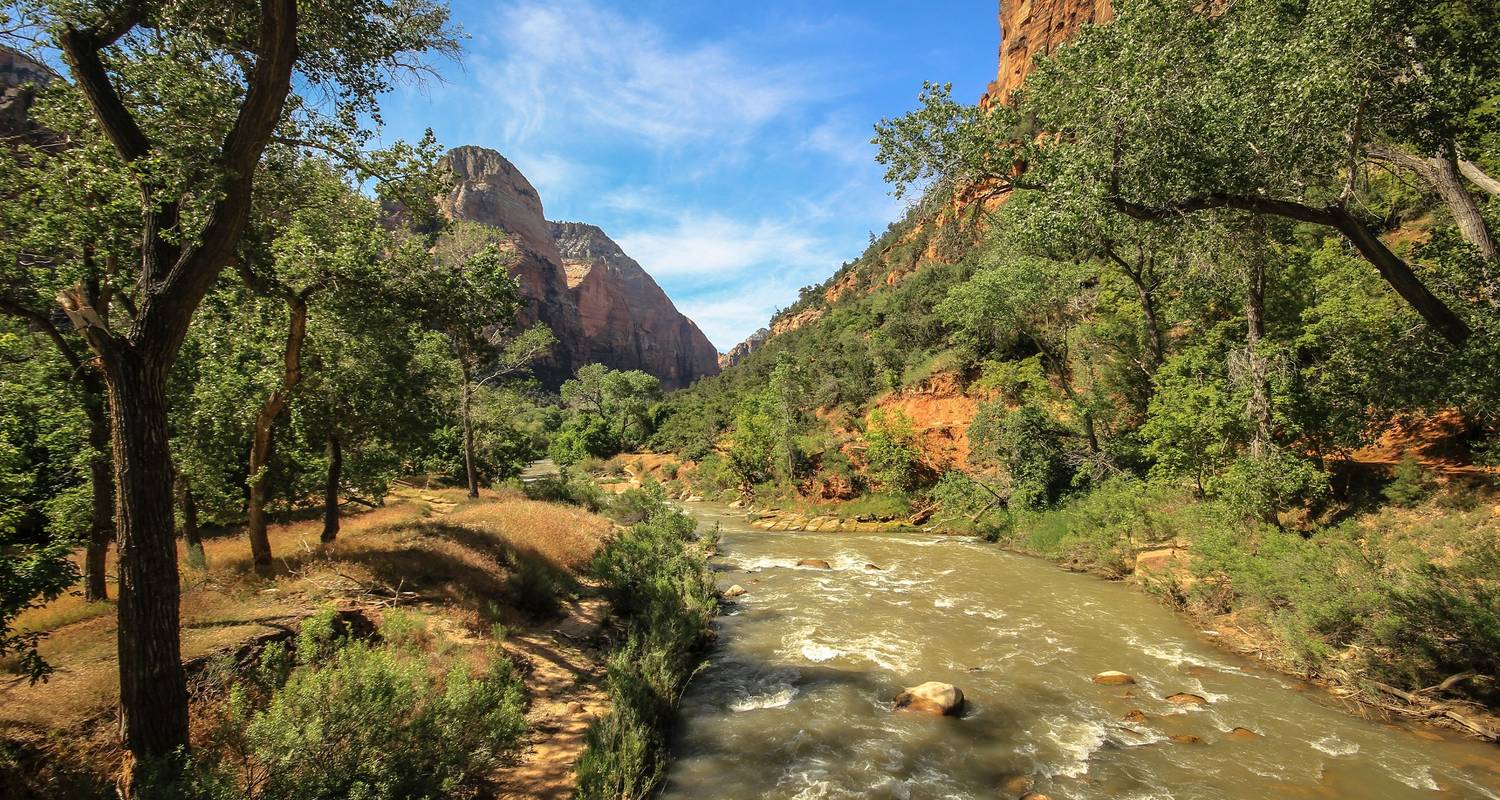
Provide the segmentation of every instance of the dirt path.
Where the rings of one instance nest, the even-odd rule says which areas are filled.
[[[584,749],[586,732],[593,719],[607,710],[608,702],[601,685],[607,646],[603,627],[609,615],[609,604],[601,598],[584,598],[569,603],[567,618],[555,625],[515,635],[506,641],[505,650],[529,671],[525,680],[532,702],[526,718],[531,730],[519,763],[505,768],[496,778],[494,797],[508,800],[524,798],[570,798],[575,791],[574,765]]]

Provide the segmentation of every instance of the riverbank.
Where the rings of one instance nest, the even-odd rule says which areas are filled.
[[[1410,507],[1388,504],[1332,522],[1294,521],[1300,528],[1228,526],[1212,506],[1179,491],[1166,491],[1139,483],[1115,482],[1052,511],[1016,515],[982,532],[1003,547],[1071,569],[1133,584],[1212,632],[1215,643],[1324,690],[1352,713],[1403,718],[1494,741],[1500,731],[1495,680],[1500,649],[1500,529],[1500,500],[1480,485],[1444,492],[1431,487]],[[978,533],[972,526],[935,523],[930,508],[916,503],[879,517],[860,517],[870,500],[813,504],[803,500],[728,498],[694,484],[694,470],[666,456],[639,454],[623,458],[617,479],[631,485],[659,481],[679,496],[711,494],[740,508],[760,530],[834,532],[912,528],[935,532]]]
[[[683,503],[702,524],[723,530],[716,568],[720,587],[740,586],[717,625],[721,634],[706,668],[693,680],[684,699],[663,799],[803,797],[845,798],[1018,797],[1028,791],[1081,800],[1110,798],[1371,797],[1418,800],[1440,790],[1445,797],[1482,800],[1500,791],[1500,753],[1491,745],[1419,726],[1381,724],[1334,707],[1328,696],[1218,646],[1198,626],[1125,581],[1107,581],[1007,552],[972,537],[912,531],[839,534],[759,531],[722,502]],[[931,681],[951,684],[963,691],[967,708],[957,717],[940,718],[895,710],[892,702],[904,688]],[[1132,683],[1095,682],[1096,675],[1113,670],[1130,676]]]

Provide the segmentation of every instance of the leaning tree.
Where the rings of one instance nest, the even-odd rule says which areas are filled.
[[[446,6],[431,0],[320,0],[128,2],[45,0],[23,6],[22,26],[9,26],[9,38],[60,52],[69,78],[87,103],[87,123],[106,138],[134,181],[131,196],[140,214],[138,260],[110,281],[120,292],[120,314],[104,314],[84,285],[65,288],[57,300],[98,360],[109,398],[119,555],[118,642],[123,740],[130,754],[123,780],[125,792],[138,796],[149,777],[174,774],[189,744],[187,688],[180,655],[179,599],[167,406],[168,374],[199,304],[232,260],[247,225],[258,167],[272,136],[286,134],[309,146],[355,151],[369,138],[369,122],[379,123],[377,98],[400,75],[422,70],[421,56],[457,49]]]

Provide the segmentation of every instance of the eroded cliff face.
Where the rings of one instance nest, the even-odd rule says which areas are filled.
[[[583,328],[586,345],[584,363],[597,362],[618,369],[638,369],[657,376],[668,389],[684,387],[699,377],[719,373],[718,352],[692,320],[681,314],[648,273],[597,226],[574,222],[551,222],[550,234],[560,254]]]
[[[518,169],[495,150],[465,145],[449,152],[446,162],[458,179],[452,190],[437,203],[447,218],[467,220],[498,228],[509,234],[520,255],[511,270],[527,302],[519,317],[523,327],[544,322],[559,340],[551,355],[538,366],[537,373],[543,384],[554,388],[580,367],[596,361],[617,369],[638,369],[659,377],[666,388],[677,388],[718,371],[717,352],[693,322],[681,314],[650,276],[597,227],[578,223],[548,223],[538,192]]]
[[[988,88],[981,104],[1008,102],[1011,94],[1022,86],[1037,57],[1051,52],[1053,48],[1071,38],[1081,26],[1093,22],[1105,22],[1113,17],[1110,0],[1001,0],[999,11],[1001,38],[997,78]]]

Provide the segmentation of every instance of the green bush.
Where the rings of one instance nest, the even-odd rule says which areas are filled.
[[[280,800],[392,800],[460,796],[472,790],[480,777],[521,740],[525,700],[522,685],[508,660],[497,656],[483,675],[475,676],[462,660],[438,679],[431,673],[426,655],[413,648],[353,641],[334,635],[328,614],[310,619],[298,639],[296,666],[291,666],[283,648],[268,648],[253,676],[232,687],[218,737],[231,756],[217,760],[219,767],[200,769],[201,797],[252,797]]]
[[[619,535],[596,556],[591,568],[626,621],[627,643],[610,656],[606,684],[612,710],[589,728],[586,748],[577,765],[579,799],[586,800],[617,800],[649,797],[664,775],[668,753],[666,736],[683,687],[696,669],[709,634],[709,623],[717,608],[717,596],[705,554],[711,541],[694,541],[694,520],[658,501],[646,520]]]
[[[879,486],[889,491],[906,492],[916,487],[920,462],[920,454],[910,418],[899,410],[889,414],[879,408],[871,412],[865,431],[867,471]]]
[[[1432,481],[1415,455],[1407,455],[1394,468],[1392,481],[1383,489],[1384,498],[1392,504],[1408,508],[1417,505],[1431,493]]]

